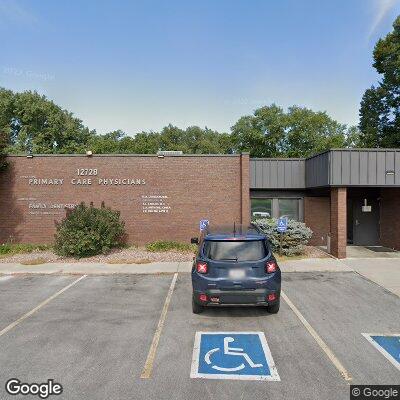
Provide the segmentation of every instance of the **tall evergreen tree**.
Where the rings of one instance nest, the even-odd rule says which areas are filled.
[[[360,139],[362,146],[369,147],[400,147],[400,16],[398,16],[393,24],[393,31],[377,42],[374,49],[373,55],[374,61],[373,66],[382,77],[378,85],[367,89],[362,98],[360,109],[360,123],[359,127],[361,132]]]

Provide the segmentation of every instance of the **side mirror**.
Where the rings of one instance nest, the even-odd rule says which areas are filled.
[[[193,237],[192,239],[191,237],[191,244],[199,244],[199,239],[197,237]]]

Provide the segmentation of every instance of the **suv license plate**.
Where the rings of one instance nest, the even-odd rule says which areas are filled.
[[[236,280],[242,279],[246,277],[246,273],[245,269],[240,269],[234,268],[236,269],[230,269],[229,272],[229,278]]]

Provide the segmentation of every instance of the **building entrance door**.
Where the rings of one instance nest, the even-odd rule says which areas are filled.
[[[353,204],[352,211],[353,241],[354,245],[368,246],[380,245],[379,230],[379,201],[376,199],[367,198],[366,208],[365,205],[365,198],[355,198],[351,200]]]

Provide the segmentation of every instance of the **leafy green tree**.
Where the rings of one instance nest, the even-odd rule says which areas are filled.
[[[287,117],[282,108],[273,104],[269,106],[262,107],[254,111],[254,115],[241,117],[235,125],[231,128],[232,134],[232,138],[236,151],[249,151],[252,157],[275,157],[283,155],[285,143],[285,131],[287,124]]]
[[[331,118],[324,112],[315,112],[309,109],[295,106],[289,108],[287,115],[287,124],[285,132],[285,148],[284,152],[287,157],[307,157],[320,152],[333,148],[345,147],[346,143],[346,139],[347,129],[346,125],[341,124]]]
[[[377,42],[374,49],[373,55],[374,61],[373,66],[382,77],[378,85],[367,89],[362,98],[360,109],[360,123],[359,125],[361,133],[360,138],[361,145],[367,147],[400,147],[400,16],[398,16],[393,24],[393,31]]]
[[[9,138],[7,134],[5,132],[1,131],[0,132],[0,171],[2,171],[6,166],[5,155],[6,149],[8,146],[9,142]]]
[[[227,153],[232,152],[232,145],[229,134],[225,133],[221,134],[206,127],[203,129],[196,126],[192,126],[184,130],[170,124],[162,129],[161,133],[155,132],[141,132],[132,137],[119,130],[102,135],[95,135],[90,138],[88,144],[89,149],[98,154],[110,153],[153,154],[160,150],[180,150],[187,154],[206,154]]]
[[[272,105],[257,109],[252,116],[243,116],[232,128],[232,139],[237,151],[249,151],[252,157],[307,157],[316,153],[337,147],[345,147],[357,140],[357,131],[355,127],[348,128],[329,117],[325,112],[315,112],[306,108],[295,106],[290,107],[287,112],[273,103]]]
[[[16,153],[28,152],[48,154],[51,153],[77,153],[85,151],[88,140],[94,133],[89,131],[89,129],[83,126],[82,121],[75,117],[69,112],[63,109],[45,97],[40,95],[36,92],[28,91],[20,93],[14,93],[6,89],[0,88],[0,129],[9,135],[11,146],[8,151]]]
[[[91,150],[95,154],[104,154],[121,153],[121,143],[122,139],[126,138],[126,134],[120,130],[115,130],[117,131],[110,132],[103,135],[94,135],[89,138],[87,145],[88,150]]]

